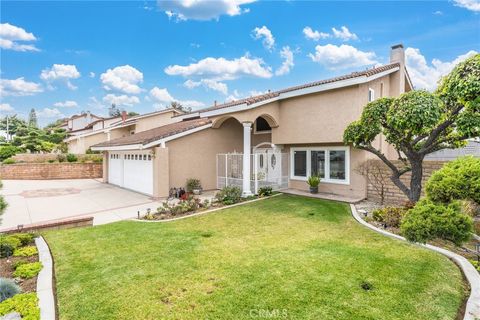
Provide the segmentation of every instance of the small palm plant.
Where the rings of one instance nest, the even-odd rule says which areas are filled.
[[[318,186],[320,182],[320,177],[317,175],[310,175],[307,180],[307,184],[309,185],[310,189],[310,193],[314,194],[317,193],[318,193]]]

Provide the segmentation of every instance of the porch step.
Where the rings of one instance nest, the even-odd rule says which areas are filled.
[[[312,194],[306,191],[299,190],[295,189],[284,189],[278,191],[282,193],[296,195],[322,199],[342,202],[351,203],[356,203],[361,201],[365,199],[364,198],[358,197],[349,197],[327,193],[322,193],[320,192],[316,194]]]

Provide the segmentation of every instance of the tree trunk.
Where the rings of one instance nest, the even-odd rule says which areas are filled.
[[[409,201],[413,202],[417,202],[420,198],[422,189],[423,165],[423,158],[421,159],[416,159],[412,161],[411,162],[411,168],[412,168],[411,172],[410,191],[408,195]]]

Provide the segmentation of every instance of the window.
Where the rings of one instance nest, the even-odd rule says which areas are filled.
[[[370,102],[374,100],[375,98],[374,94],[374,90],[371,88],[369,88],[368,95],[368,102]]]
[[[335,150],[331,150],[330,153],[329,161],[330,179],[343,180],[345,180],[346,172],[345,167],[346,158],[345,151]]]
[[[267,133],[271,132],[271,128],[267,121],[262,117],[258,117],[255,122],[254,125],[254,133]]]
[[[264,166],[264,156],[265,155],[261,154],[259,156],[259,166],[262,170]]]
[[[339,147],[332,146],[334,147],[319,147],[291,148],[291,179],[296,180],[301,180],[306,181],[308,176],[318,174],[321,178],[323,183],[349,184],[349,147],[337,146]]]
[[[312,150],[311,153],[311,174],[320,176],[321,178],[325,178],[325,151],[316,151]]]
[[[294,151],[294,162],[293,160],[294,166],[294,176],[299,177],[306,177],[307,175],[307,151]]]

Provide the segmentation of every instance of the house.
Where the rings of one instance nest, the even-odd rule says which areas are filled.
[[[361,198],[366,196],[366,180],[353,170],[372,155],[368,153],[343,144],[343,133],[348,124],[359,118],[365,105],[378,97],[397,96],[413,88],[405,66],[404,49],[402,45],[392,46],[389,64],[329,79],[301,85],[218,105],[175,117],[180,121],[94,145],[91,150],[104,151],[104,181],[116,185],[156,197],[168,197],[170,188],[184,186],[187,178],[199,178],[204,189],[217,189],[227,185],[239,185],[244,195],[253,194],[262,186],[308,190],[307,179],[310,174],[319,174],[322,180],[318,190],[329,193]],[[386,143],[383,137],[378,137],[376,143],[388,158],[397,158],[394,149]]]
[[[118,138],[127,136],[173,122],[180,120],[172,117],[183,113],[179,111],[171,108],[140,115],[128,117],[124,111],[121,116],[117,117],[105,118],[98,119],[80,130],[74,131],[69,131],[70,135],[65,141],[68,145],[68,152],[76,154],[84,154],[93,145],[101,142],[108,141]]]
[[[93,114],[88,111],[82,113],[78,115],[74,115],[64,121],[65,122],[58,127],[63,128],[67,133],[72,134],[81,134],[84,130],[88,130],[87,128],[93,123],[104,119],[101,117]]]

